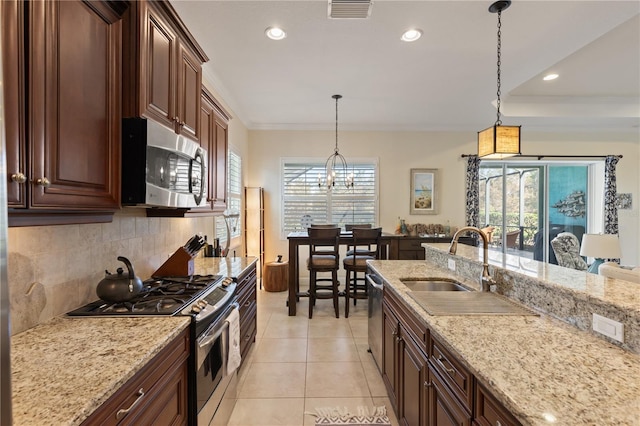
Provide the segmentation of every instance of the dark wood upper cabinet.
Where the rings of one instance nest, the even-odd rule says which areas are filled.
[[[193,140],[200,141],[200,94],[202,82],[202,63],[207,62],[208,58],[184,25],[168,2],[140,0],[132,3],[125,16],[124,43],[124,57],[129,59],[124,68],[124,86],[123,117],[145,117],[156,121]]]
[[[7,169],[7,192],[8,208],[27,208],[26,190],[28,177],[25,126],[25,74],[24,27],[24,5],[22,1],[14,0],[0,1],[0,14],[2,21],[1,27],[3,63],[3,83],[5,118],[6,155]]]
[[[227,167],[228,133],[228,122],[231,115],[218,103],[207,89],[202,88],[200,106],[201,146],[207,150],[208,159],[207,206],[191,209],[186,215],[195,215],[210,212],[223,212],[226,208]]]
[[[73,223],[111,220],[112,213],[120,207],[120,143],[122,14],[127,3],[73,1],[43,2],[3,1],[2,34],[13,33],[3,41],[4,69],[11,87],[5,107],[11,123],[8,128],[7,148],[10,166],[8,170],[9,202],[9,222],[10,226],[36,224]],[[67,218],[55,213],[68,212]]]

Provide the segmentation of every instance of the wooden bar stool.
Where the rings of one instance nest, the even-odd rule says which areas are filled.
[[[368,298],[365,276],[367,266],[366,261],[371,260],[378,259],[380,250],[381,228],[353,228],[353,254],[344,258],[343,262],[343,266],[346,271],[345,298],[345,317],[348,318],[349,310],[349,299],[353,298],[355,306],[357,299],[364,299]],[[357,273],[362,273],[360,279]],[[358,289],[364,290],[358,294]],[[353,278],[350,276],[353,272]],[[363,282],[360,285],[359,281]]]
[[[309,304],[309,317],[311,320],[316,299],[333,299],[334,307],[336,318],[339,318],[339,310],[338,301],[339,291],[338,270],[340,265],[339,260],[339,244],[340,228],[324,228],[310,227],[308,231],[310,243],[309,244],[309,257],[307,262],[307,266],[310,273]],[[331,278],[318,278],[318,272],[331,272]],[[330,282],[330,285],[318,285],[319,282]]]

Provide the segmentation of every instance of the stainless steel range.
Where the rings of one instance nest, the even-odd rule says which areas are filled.
[[[235,401],[235,383],[237,379],[236,372],[227,371],[227,363],[229,351],[229,319],[234,309],[238,309],[236,294],[236,283],[230,278],[224,278],[218,275],[193,275],[186,277],[154,278],[144,281],[143,290],[132,299],[122,303],[111,303],[100,300],[90,303],[66,314],[70,316],[132,316],[163,315],[172,316],[179,315],[191,317],[190,338],[191,345],[188,374],[189,398],[189,425],[225,424]]]

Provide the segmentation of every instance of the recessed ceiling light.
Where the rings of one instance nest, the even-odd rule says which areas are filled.
[[[543,79],[545,81],[549,81],[557,79],[559,76],[558,74],[552,73],[544,76]]]
[[[268,27],[265,31],[265,35],[269,38],[273,40],[281,40],[285,38],[286,38],[286,32],[282,29],[278,27],[272,26],[274,27]]]
[[[412,42],[418,40],[422,35],[422,30],[418,29],[409,29],[402,34],[401,40],[407,42]]]

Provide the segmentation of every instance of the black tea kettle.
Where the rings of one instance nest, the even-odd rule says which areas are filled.
[[[131,300],[143,290],[144,286],[140,278],[135,275],[131,262],[125,257],[120,256],[116,258],[126,265],[128,272],[126,275],[123,269],[119,267],[116,274],[112,274],[105,270],[105,277],[99,283],[96,290],[98,298],[111,303],[121,303]]]

